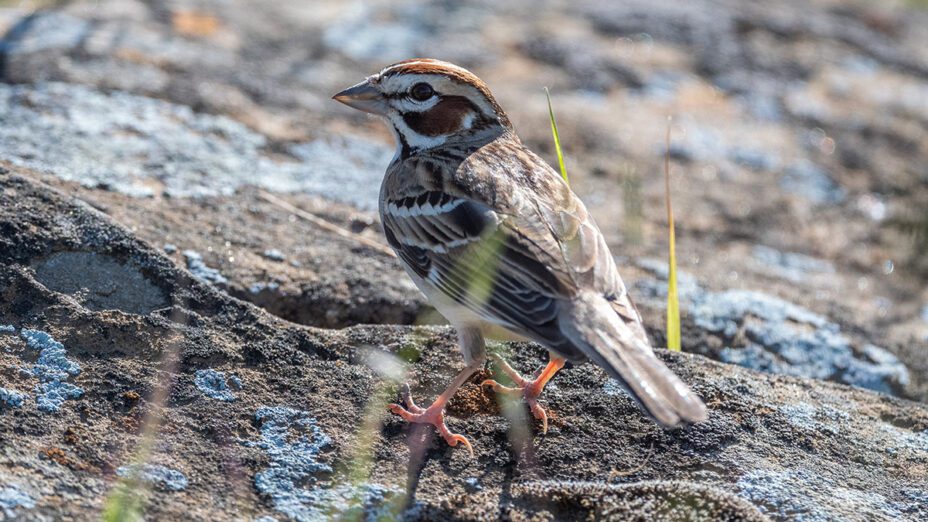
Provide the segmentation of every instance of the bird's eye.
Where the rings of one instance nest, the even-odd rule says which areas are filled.
[[[430,99],[434,94],[434,89],[427,83],[421,82],[412,86],[410,90],[410,96],[414,99],[418,101],[424,101]]]

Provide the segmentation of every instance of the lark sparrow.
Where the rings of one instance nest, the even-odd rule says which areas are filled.
[[[493,381],[483,382],[498,391],[522,394],[534,414],[547,429],[547,416],[536,400],[545,385],[566,361],[590,360],[607,371],[660,423],[669,426],[704,420],[708,414],[702,401],[653,354],[638,312],[630,300],[602,234],[582,202],[551,167],[521,143],[508,118],[481,79],[459,66],[433,59],[414,59],[391,65],[333,97],[352,108],[384,117],[395,135],[397,150],[381,186],[379,207],[386,238],[403,263],[409,275],[437,309],[456,327],[466,366],[428,408],[417,407],[410,397],[405,407],[394,403],[389,408],[409,422],[434,424],[451,447],[461,443],[473,450],[465,437],[451,432],[444,423],[444,408],[453,393],[486,362],[484,335],[495,326],[539,343],[550,351],[550,361],[534,380],[525,380],[501,360],[500,367],[516,381],[518,388],[506,388]]]

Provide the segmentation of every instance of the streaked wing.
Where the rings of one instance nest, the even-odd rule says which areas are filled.
[[[568,217],[559,218],[556,230],[539,212],[536,203],[518,213],[504,214],[479,201],[438,191],[425,191],[405,198],[385,201],[382,213],[387,240],[415,274],[488,322],[499,325],[538,341],[572,359],[582,358],[583,354],[560,334],[557,318],[562,302],[578,291],[577,277],[592,271],[597,262],[589,252],[609,253],[596,227],[574,225]],[[610,256],[607,262],[615,272]]]
[[[582,202],[543,160],[511,140],[497,140],[450,169],[436,160],[418,159],[389,169],[381,212],[388,241],[417,275],[489,322],[500,325],[546,344],[568,358],[581,358],[583,350],[564,339],[555,321],[560,306],[583,290],[593,290],[605,297],[632,331],[647,344],[647,338],[638,313],[632,305],[604,239]]]
[[[645,343],[649,344],[640,314],[631,299],[615,265],[614,260],[602,234],[583,204],[567,187],[556,182],[549,181],[547,190],[540,191],[549,196],[535,199],[537,215],[550,229],[549,236],[562,253],[562,257],[554,261],[571,277],[577,289],[592,289],[604,297],[618,316],[631,330],[633,334]]]
[[[558,265],[539,244],[551,242],[550,231],[537,220],[535,225],[514,227],[512,221],[516,218],[498,213],[482,202],[437,191],[425,191],[420,194],[396,200],[385,200],[382,212],[387,239],[399,255],[418,276],[485,320],[543,342],[569,356],[573,350],[566,346],[557,324],[560,301],[572,293],[573,287],[569,274],[550,268]]]

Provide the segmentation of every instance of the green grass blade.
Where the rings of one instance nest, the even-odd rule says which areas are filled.
[[[560,172],[565,181],[569,186],[569,181],[564,160],[554,113],[550,95],[548,88],[545,86],[545,91],[547,100],[550,122],[558,160]]]
[[[681,336],[679,302],[678,297],[675,246],[675,229],[671,198],[669,163],[670,133],[672,128],[669,120],[666,135],[666,148],[664,161],[665,185],[665,198],[669,230],[668,283],[667,328],[666,336],[668,349],[675,351],[681,351]]]

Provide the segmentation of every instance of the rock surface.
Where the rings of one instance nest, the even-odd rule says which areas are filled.
[[[3,87],[3,116],[18,125],[3,126],[0,145],[7,159],[89,185],[141,195],[228,195],[243,183],[296,193],[289,202],[310,205],[306,192],[370,209],[390,146],[388,134],[380,123],[331,103],[329,95],[390,62],[424,52],[472,67],[489,83],[530,147],[552,157],[541,85],[552,87],[573,183],[603,227],[614,250],[633,258],[663,256],[665,229],[661,199],[660,157],[666,115],[674,114],[672,149],[682,264],[712,290],[757,289],[868,332],[871,343],[889,349],[913,371],[914,394],[926,398],[928,324],[919,314],[928,301],[923,258],[928,220],[919,210],[928,206],[928,140],[924,99],[928,96],[927,12],[893,4],[784,0],[775,7],[732,0],[705,0],[657,7],[651,2],[549,1],[542,11],[522,0],[495,11],[451,3],[387,2],[343,6],[341,2],[314,2],[311,9],[284,2],[270,4],[258,14],[243,1],[149,3],[136,0],[97,1],[76,1],[34,14],[15,9],[4,12],[0,79],[36,87]],[[262,266],[226,266],[229,257],[187,244],[228,279],[236,297],[252,300],[289,319],[327,327],[365,322],[421,322],[422,300],[399,286],[401,271],[383,266],[340,274],[335,261],[305,271],[262,274]],[[154,203],[147,211],[181,215],[193,207],[176,199]],[[371,214],[354,210],[340,214],[352,228],[377,223]],[[321,299],[334,310],[328,319],[299,312]],[[147,217],[133,211],[119,221],[140,228],[154,228]],[[366,301],[400,313],[377,316],[364,310]],[[229,241],[225,234],[202,230],[195,239]],[[332,204],[315,198],[313,206],[326,216]],[[49,139],[60,143],[54,150],[41,148]],[[794,257],[771,257],[765,247]],[[259,251],[282,247],[269,241]],[[87,198],[108,198],[86,190]]]
[[[921,254],[928,245],[928,53],[927,12],[891,3],[705,0],[675,4],[640,1],[510,2],[503,6],[446,2],[271,2],[256,11],[248,1],[77,1],[30,13],[26,3],[0,12],[0,150],[0,519],[92,518],[141,503],[146,519],[314,519],[336,512],[347,517],[562,519],[568,518],[762,520],[920,520],[926,518],[928,470],[928,271]],[[551,86],[572,182],[603,228],[657,346],[663,344],[666,236],[661,167],[666,115],[673,114],[671,153],[686,354],[660,353],[708,401],[710,422],[676,431],[661,430],[642,415],[618,386],[589,364],[566,369],[544,393],[553,424],[544,438],[519,406],[500,404],[475,384],[496,370],[490,364],[449,405],[449,425],[475,442],[475,458],[387,415],[384,408],[405,379],[422,402],[437,393],[461,365],[450,330],[437,317],[383,246],[375,209],[380,177],[392,151],[382,124],[336,105],[328,96],[388,63],[421,53],[470,67],[489,83],[528,145],[553,160],[542,85]],[[528,374],[544,363],[543,351],[530,344],[494,344]]]
[[[384,405],[401,379],[409,379],[417,396],[434,395],[461,364],[447,327],[366,326],[337,331],[295,326],[229,296],[174,264],[171,259],[90,207],[18,174],[6,173],[0,181],[0,321],[15,329],[0,336],[0,358],[4,385],[26,397],[20,406],[2,406],[0,436],[5,440],[0,479],[8,512],[34,518],[91,517],[120,499],[120,480],[139,480],[147,517],[205,519],[270,516],[311,520],[331,510],[403,514],[412,518],[565,516],[580,508],[596,516],[672,516],[677,512],[722,519],[784,518],[800,512],[812,520],[854,517],[896,519],[925,517],[923,485],[928,478],[928,407],[843,386],[740,370],[693,355],[662,353],[662,357],[705,398],[711,409],[709,422],[675,431],[659,430],[599,369],[586,364],[564,371],[544,395],[553,417],[548,436],[538,436],[523,406],[497,405],[492,396],[471,381],[449,405],[451,427],[470,436],[477,455],[447,447],[426,430],[411,428],[385,414]],[[85,279],[88,294],[144,279],[166,300],[156,310],[122,309],[119,298],[100,303],[50,289],[38,279],[37,265],[58,281],[87,266],[46,262],[65,252],[81,252],[115,268],[109,280]],[[42,407],[46,373],[18,370],[44,364],[29,347],[39,344],[56,347],[60,382],[82,390],[52,411]],[[543,351],[518,342],[493,347],[510,352],[516,368],[528,373],[543,363]]]

